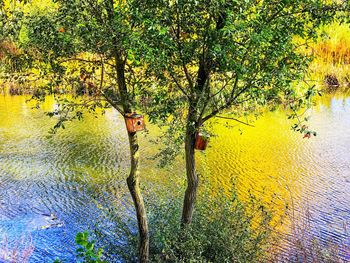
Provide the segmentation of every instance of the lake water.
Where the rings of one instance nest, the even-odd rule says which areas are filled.
[[[11,247],[32,245],[34,249],[30,262],[51,262],[57,257],[71,261],[73,257],[75,233],[93,228],[104,237],[104,244],[116,244],[124,242],[113,217],[107,217],[109,207],[115,207],[114,211],[126,216],[133,214],[132,206],[125,182],[129,166],[127,137],[123,119],[111,110],[101,117],[86,116],[83,121],[67,124],[67,128],[50,138],[47,130],[55,123],[42,112],[54,108],[54,99],[48,98],[41,110],[33,110],[24,96],[1,96],[0,101],[0,241],[0,255],[6,252],[5,243]],[[198,153],[198,168],[201,179],[219,191],[231,188],[232,178],[236,178],[238,190],[243,200],[250,190],[272,206],[277,213],[284,214],[286,205],[302,217],[306,210],[315,232],[325,243],[329,240],[337,242],[345,241],[350,237],[344,229],[349,225],[350,211],[350,98],[344,95],[323,96],[312,110],[311,119],[308,124],[319,135],[311,139],[303,139],[301,135],[290,130],[292,122],[288,121],[283,111],[268,113],[254,122],[254,128],[228,121],[234,128],[226,128],[226,121],[222,120],[215,124],[213,130],[218,136],[211,138],[209,148],[203,153]],[[169,170],[157,168],[155,161],[149,159],[156,153],[157,146],[148,141],[160,132],[152,126],[150,132],[141,138],[142,164],[142,181],[145,195],[151,194],[166,198],[174,192],[174,182],[180,186],[184,184],[184,172],[181,157]]]

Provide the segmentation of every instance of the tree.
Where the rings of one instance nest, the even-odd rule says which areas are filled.
[[[311,60],[307,46],[318,37],[318,27],[335,19],[337,12],[345,12],[348,7],[346,2],[311,0],[296,1],[256,0],[239,1],[235,0],[206,1],[189,0],[147,1],[135,1],[136,7],[142,15],[133,18],[143,25],[144,46],[140,47],[140,56],[151,65],[152,74],[160,85],[154,90],[154,103],[149,105],[147,110],[152,122],[167,120],[169,126],[167,138],[172,137],[175,142],[184,142],[187,180],[187,187],[184,198],[182,216],[183,225],[191,224],[199,180],[196,172],[195,155],[196,134],[205,128],[204,124],[223,113],[225,118],[240,121],[236,118],[251,113],[256,107],[263,106],[273,108],[280,104],[288,105],[291,110],[290,118],[298,120],[293,128],[308,137],[313,133],[303,124],[297,109],[311,103],[311,97],[316,91],[312,85],[302,91],[297,84],[303,77]],[[168,147],[162,152],[171,157],[178,153],[178,149]]]
[[[40,72],[40,76],[46,79],[46,92],[41,91],[33,96],[37,100],[42,100],[47,93],[54,93],[59,107],[48,115],[58,117],[58,121],[52,131],[65,127],[65,122],[75,119],[82,119],[84,111],[94,112],[98,108],[113,107],[125,118],[137,109],[137,99],[138,93],[142,88],[142,83],[138,77],[143,73],[136,62],[132,60],[133,52],[132,48],[138,37],[134,33],[136,25],[129,19],[130,15],[129,3],[125,1],[101,0],[66,0],[51,2],[50,9],[38,11],[33,7],[21,22],[21,32],[23,41],[17,40],[26,56],[32,59],[31,67],[36,67]],[[128,135],[130,150],[130,173],[127,179],[127,185],[133,200],[136,212],[140,239],[139,252],[139,262],[147,262],[149,253],[149,235],[146,211],[140,187],[139,154],[139,146],[137,132],[128,130]],[[81,96],[70,99],[58,95],[63,87],[63,92],[74,91]]]

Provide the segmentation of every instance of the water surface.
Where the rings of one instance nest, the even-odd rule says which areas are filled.
[[[133,210],[125,182],[129,166],[127,138],[123,120],[112,109],[101,117],[87,116],[83,121],[72,123],[53,137],[48,137],[48,130],[55,122],[42,112],[54,108],[54,101],[49,97],[41,110],[33,110],[23,96],[1,96],[0,101],[0,231],[2,240],[14,245],[20,239],[31,240],[35,250],[30,262],[52,262],[56,256],[73,261],[74,237],[79,230],[94,229],[109,238],[106,243],[116,244],[123,241],[115,222],[106,216],[106,209],[112,206],[127,218],[132,216]],[[203,153],[198,153],[200,179],[212,185],[214,190],[230,189],[233,178],[237,178],[237,187],[243,200],[250,191],[261,198],[282,215],[287,205],[297,212],[307,210],[311,215],[315,231],[325,242],[330,239],[341,242],[349,237],[344,230],[350,218],[350,98],[340,95],[322,97],[313,109],[309,126],[318,132],[318,136],[308,140],[290,129],[292,122],[288,121],[283,110],[269,113],[254,122],[255,128],[240,125],[230,129],[225,126],[226,121],[219,120],[212,130],[218,135],[211,139],[209,148]],[[184,182],[183,159],[179,159],[173,168],[168,170],[157,168],[149,157],[156,153],[155,146],[147,141],[159,132],[150,126],[150,134],[141,138],[143,188],[146,194],[166,198],[174,191],[179,191]]]

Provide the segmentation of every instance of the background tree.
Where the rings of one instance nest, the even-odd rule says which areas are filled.
[[[203,1],[191,0],[161,1],[134,1],[142,16],[133,18],[143,25],[145,46],[140,47],[140,56],[152,66],[150,70],[157,80],[159,86],[154,90],[153,103],[146,109],[152,121],[168,122],[169,127],[166,138],[172,138],[172,144],[163,150],[164,154],[172,158],[179,152],[177,146],[184,141],[187,181],[187,187],[184,199],[182,215],[182,223],[191,224],[198,185],[195,161],[195,146],[196,134],[204,129],[207,122],[221,114],[229,115],[223,118],[235,119],[250,113],[260,106],[274,108],[279,104],[288,105],[291,111],[290,118],[298,120],[293,128],[308,137],[315,133],[309,130],[297,112],[300,107],[310,104],[312,95],[317,91],[310,84],[303,90],[298,84],[298,80],[302,80],[311,59],[308,50],[308,44],[316,39],[318,35],[317,29],[322,25],[334,20],[338,11],[346,11],[348,7],[345,1],[323,1],[319,0],[287,1],[266,0],[262,1],[250,0],[245,1],[229,0],[215,1],[209,0]]]
[[[21,10],[24,18],[20,19],[20,28],[15,32],[20,32],[15,37],[22,51],[22,55],[31,59],[30,69],[36,68],[40,77],[46,80],[40,92],[34,93],[33,98],[39,101],[43,100],[47,94],[54,94],[58,106],[53,112],[49,112],[48,116],[56,116],[58,120],[52,132],[65,127],[65,122],[76,119],[82,119],[84,111],[95,112],[97,108],[114,107],[123,117],[137,109],[137,97],[142,87],[142,83],[139,78],[143,71],[138,66],[137,61],[133,60],[133,46],[137,39],[134,28],[137,26],[130,19],[130,13],[129,2],[108,0],[101,1],[93,0],[67,0],[63,1],[47,1],[50,8],[39,10],[31,6],[36,2],[30,3]],[[127,179],[127,184],[135,206],[140,239],[139,250],[139,262],[148,262],[149,246],[149,236],[146,211],[140,187],[139,154],[139,144],[136,132],[128,132],[130,151],[130,173]],[[67,96],[59,96],[69,92],[80,96],[75,96],[71,99]],[[11,23],[7,19],[7,24]]]

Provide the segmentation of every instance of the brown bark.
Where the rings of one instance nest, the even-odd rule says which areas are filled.
[[[187,187],[185,193],[182,215],[182,225],[190,224],[192,220],[195,204],[197,194],[198,182],[199,184],[198,176],[196,172],[195,153],[195,146],[196,134],[197,130],[201,123],[201,117],[198,118],[197,109],[199,101],[204,90],[209,77],[210,72],[208,66],[209,61],[205,61],[205,56],[200,61],[195,89],[196,95],[189,98],[189,105],[185,138],[185,153],[186,165]]]
[[[135,132],[131,133],[128,132],[129,143],[130,151],[130,157],[131,165],[129,177],[127,178],[127,182],[128,188],[133,200],[137,218],[138,223],[139,237],[139,253],[138,255],[140,263],[144,263],[148,262],[149,258],[149,236],[147,216],[145,207],[140,187],[139,157],[139,148],[137,135]],[[123,106],[124,114],[130,112],[131,112],[131,106],[128,98],[128,94],[124,74],[124,65],[118,57],[117,62],[118,85],[120,93],[120,96],[123,102]]]
[[[195,155],[195,151],[194,147],[195,145],[195,141],[196,127],[193,125],[195,117],[192,111],[189,110],[187,123],[185,143],[185,149],[186,169],[187,183],[187,187],[184,198],[182,216],[182,224],[184,225],[191,224],[192,220],[196,198],[198,185],[198,177],[196,172]]]
[[[128,132],[131,165],[129,177],[127,178],[127,182],[128,188],[133,200],[137,218],[138,224],[139,238],[139,250],[138,257],[140,263],[147,263],[149,260],[149,238],[148,223],[146,211],[140,187],[139,157],[139,148],[137,135],[135,132],[131,133]],[[115,59],[117,76],[117,80],[119,93],[122,103],[124,114],[130,113],[133,105],[129,98],[129,95],[125,79],[125,61],[121,59],[121,54],[115,49]]]
[[[130,174],[127,180],[127,184],[134,203],[135,208],[137,217],[139,233],[140,240],[139,245],[139,262],[143,263],[148,262],[149,258],[149,236],[147,216],[143,199],[141,192],[140,185],[139,159],[139,148],[138,141],[136,133],[128,133],[130,150],[131,164]]]

